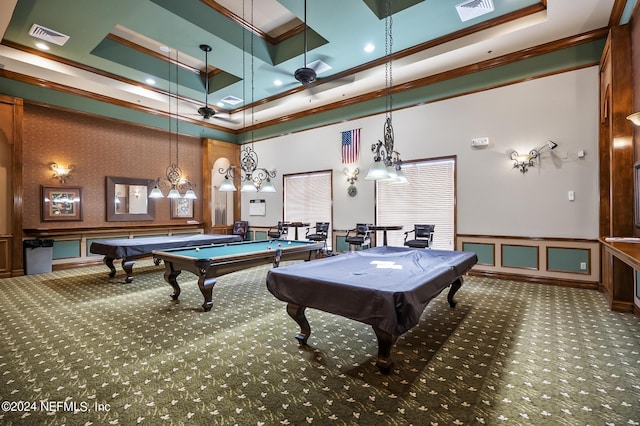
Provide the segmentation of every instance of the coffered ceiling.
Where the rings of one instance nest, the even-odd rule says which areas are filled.
[[[388,9],[384,0],[307,0],[294,0],[4,0],[0,5],[0,79],[19,83],[23,87],[36,87],[135,112],[132,122],[146,115],[164,117],[177,112],[184,123],[234,134],[249,126],[263,126],[294,119],[353,100],[383,96],[389,76],[394,85],[408,85],[420,79],[581,34],[587,34],[607,27],[614,12],[627,21],[636,1],[604,0],[392,0],[390,22],[385,18]],[[305,66],[317,69],[317,82],[305,86],[294,78],[294,71]],[[212,118],[204,119],[197,112],[206,103],[217,112]],[[392,55],[392,74],[385,73],[388,49]],[[213,48],[207,56],[200,46],[204,44]],[[384,29],[391,23],[390,43]],[[30,92],[24,89],[26,99]]]

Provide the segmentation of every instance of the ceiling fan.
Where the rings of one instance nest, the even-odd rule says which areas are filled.
[[[240,123],[238,121],[230,118],[228,114],[225,116],[220,114],[215,110],[208,105],[209,82],[208,69],[208,53],[212,51],[212,47],[206,44],[202,44],[198,46],[201,50],[205,52],[205,69],[204,73],[205,95],[205,105],[197,109],[198,114],[205,120],[207,120],[213,117],[214,118],[236,124]]]
[[[208,76],[208,54],[212,49],[210,45],[202,44],[198,47],[205,52],[205,69],[204,73],[205,91],[205,105],[199,108],[198,112],[205,120],[213,117],[216,113],[216,111],[208,106],[209,79]]]
[[[340,86],[344,84],[351,83],[355,80],[355,76],[350,76],[337,78],[333,76],[318,78],[319,73],[331,68],[327,63],[328,57],[323,55],[319,55],[316,60],[311,63],[307,63],[308,43],[307,8],[307,1],[304,1],[304,28],[303,35],[304,39],[303,60],[303,66],[295,70],[293,77],[307,89],[311,90],[313,94],[317,94],[321,90],[325,90]],[[277,72],[291,76],[291,74],[277,70]],[[318,87],[322,82],[322,89]]]
[[[304,2],[304,51],[303,64],[304,66],[295,70],[294,75],[295,79],[304,85],[308,86],[312,84],[316,81],[317,77],[317,73],[313,68],[307,67],[307,4],[306,0]]]

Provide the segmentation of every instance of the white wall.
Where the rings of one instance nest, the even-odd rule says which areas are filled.
[[[598,68],[594,67],[560,74],[412,108],[393,112],[396,147],[404,161],[457,155],[457,233],[506,236],[593,238],[598,237]],[[262,167],[277,168],[276,187],[281,192],[283,174],[329,169],[334,169],[334,229],[350,229],[357,222],[374,222],[374,182],[363,180],[372,158],[369,146],[382,137],[384,114],[297,133],[254,143]],[[282,218],[282,193],[242,195],[243,218],[255,226],[270,226]],[[341,161],[341,131],[362,127],[361,154],[359,164],[358,195],[352,199],[346,192],[347,184]],[[554,140],[559,146],[554,150],[545,152],[536,166],[524,174],[513,168],[509,155],[512,151],[527,152],[544,144],[548,140]],[[251,198],[264,198],[267,202],[267,216],[248,216]],[[471,138],[490,137],[490,146],[480,149],[471,147]],[[575,201],[568,201],[568,190],[575,191]],[[577,153],[583,149],[587,155],[578,160]]]

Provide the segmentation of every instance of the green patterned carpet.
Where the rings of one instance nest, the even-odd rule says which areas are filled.
[[[135,265],[133,283],[125,284],[122,270],[111,280],[104,265],[0,280],[0,393],[2,402],[1,425],[172,425],[195,424],[222,425],[375,425],[640,425],[640,322],[636,316],[609,311],[603,296],[597,291],[469,277],[457,295],[458,307],[450,310],[444,293],[427,306],[420,324],[400,338],[391,353],[396,365],[391,375],[381,375],[375,366],[376,338],[370,326],[312,309],[306,310],[312,329],[309,348],[299,348],[294,338],[298,328],[285,312],[285,306],[265,289],[267,265],[221,277],[214,290],[214,306],[211,312],[201,312],[202,299],[194,275],[184,271],[178,278],[183,290],[179,303],[170,300],[171,287],[163,281],[163,269],[146,260]]]

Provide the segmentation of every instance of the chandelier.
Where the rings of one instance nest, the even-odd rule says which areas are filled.
[[[238,176],[242,182],[241,189],[242,192],[277,192],[271,181],[276,175],[276,169],[268,170],[265,168],[258,167],[258,157],[252,146],[248,146],[241,151],[240,166],[231,165],[226,169],[220,167],[219,173],[226,175],[218,191],[225,192],[237,191],[233,182]]]
[[[253,147],[254,136],[252,127],[251,132],[251,144],[241,150],[240,166],[231,165],[225,169],[221,168],[217,171],[225,176],[223,181],[219,188],[219,192],[232,192],[237,190],[233,181],[238,177],[242,183],[241,186],[241,192],[277,192],[271,180],[276,176],[276,169],[269,170],[262,167],[258,167],[258,156]],[[251,32],[250,48],[251,56],[251,116],[253,122],[254,111],[254,33]],[[246,99],[245,90],[245,62],[243,57],[243,98]],[[246,129],[246,107],[243,112],[243,128]],[[253,26],[253,0],[251,2],[251,15],[250,20],[252,28]],[[243,30],[243,47],[245,34]],[[243,3],[243,19],[244,17],[244,1]]]
[[[172,115],[169,111],[169,159],[170,165],[166,168],[164,177],[159,177],[155,180],[153,188],[149,195],[149,198],[164,198],[163,190],[169,190],[167,198],[175,199],[179,198],[196,199],[197,197],[189,180],[184,176],[182,171],[179,166],[179,138],[178,91],[178,69],[179,63],[177,49],[175,62],[176,68],[176,93],[175,98],[176,102],[175,117],[176,158],[175,163],[171,162],[172,152],[172,142],[173,136],[171,130]],[[169,66],[169,102],[171,99],[171,92],[170,88],[171,84],[171,50],[170,47],[167,51]]]
[[[400,157],[400,153],[394,149],[394,132],[392,122],[392,88],[393,84],[392,67],[392,49],[393,43],[391,1],[387,0],[386,5],[385,32],[385,54],[388,59],[385,65],[385,84],[386,90],[385,121],[383,131],[383,137],[384,141],[379,140],[371,146],[371,150],[374,154],[374,161],[369,169],[365,179],[370,180],[378,180],[388,182],[407,183],[407,178],[405,174],[402,170],[402,161]]]

